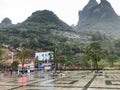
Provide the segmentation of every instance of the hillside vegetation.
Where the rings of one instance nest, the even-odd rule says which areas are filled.
[[[89,68],[91,67],[91,60],[95,62],[92,62],[93,64],[97,63],[97,67],[99,66],[98,65],[103,68],[116,65],[120,66],[120,58],[119,60],[120,54],[120,39],[118,36],[120,31],[119,28],[120,26],[119,19],[115,19],[120,17],[115,13],[110,4],[107,0],[101,0],[101,3],[99,4],[94,0],[90,0],[87,5],[83,8],[83,10],[79,12],[79,17],[83,17],[78,19],[80,20],[79,21],[76,27],[71,27],[61,20],[51,11],[46,10],[33,12],[31,16],[29,16],[26,20],[21,23],[16,24],[12,24],[12,21],[8,18],[5,19],[1,22],[0,27],[0,44],[4,45],[8,45],[10,48],[15,49],[20,47],[23,48],[31,49],[34,51],[44,51],[53,50],[56,55],[56,60],[63,65],[73,66],[75,65],[81,67],[83,66]],[[86,47],[90,47],[91,52],[89,52],[87,57],[87,54]],[[97,56],[97,55],[100,51],[100,55],[102,50],[102,52],[104,57],[105,58]],[[93,56],[92,50],[94,50],[96,51]],[[98,45],[100,49],[98,50],[99,52],[96,52],[98,47]],[[58,61],[63,59],[65,59],[64,62],[60,61]],[[100,58],[98,59],[94,58],[94,56],[98,57]],[[101,6],[102,4],[104,7],[103,9]],[[94,44],[95,44],[96,48],[94,49]],[[96,47],[96,44],[96,43],[93,42],[98,42]]]

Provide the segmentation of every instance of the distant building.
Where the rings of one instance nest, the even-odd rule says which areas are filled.
[[[35,69],[33,61],[32,63],[26,64],[25,63],[23,68],[21,63],[20,65],[19,63],[18,68],[18,74],[21,73],[27,73],[34,72]]]
[[[35,55],[35,60],[43,61],[44,62],[40,65],[38,65],[38,68],[42,68],[41,67],[43,68],[41,69],[48,70],[52,69],[53,65],[53,60],[52,62],[54,55],[54,53],[50,51],[46,52],[36,52]]]
[[[35,59],[37,60],[44,61],[48,61],[52,59],[53,59],[53,52],[49,51],[47,52],[36,52],[35,55]]]

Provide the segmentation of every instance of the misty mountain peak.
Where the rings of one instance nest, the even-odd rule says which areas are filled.
[[[94,16],[97,16],[95,15],[99,16],[99,18],[109,19],[113,19],[114,17],[114,19],[118,17],[118,15],[117,15],[112,7],[112,5],[106,0],[101,0],[100,4],[92,9]]]
[[[96,0],[89,0],[88,4],[98,4]]]
[[[47,10],[43,10],[41,11],[37,11],[33,12],[31,16],[29,17],[28,18],[25,22],[27,21],[28,22],[34,22],[38,23],[51,22],[59,20],[58,19],[58,17],[51,11]]]
[[[89,0],[89,1],[85,7],[84,7],[82,11],[79,11],[79,20],[80,20],[82,21],[77,23],[81,24],[79,23],[86,21],[89,16],[92,15],[91,10],[92,8],[98,5],[99,4],[95,1],[97,0]]]
[[[101,0],[101,1],[100,5],[106,7],[111,7],[111,4],[106,0]]]
[[[93,7],[99,4],[95,1],[97,0],[89,0],[88,4],[82,9],[85,10],[89,10]]]
[[[96,0],[89,0],[88,4],[84,7],[82,11],[79,11],[79,20],[77,26],[78,29],[82,27],[86,27],[86,25],[89,26],[94,25],[98,23],[107,22],[111,22],[117,20],[118,20],[119,17],[118,16],[115,12],[114,9],[113,9],[111,4],[106,0],[101,0],[100,4],[97,3]]]
[[[34,12],[33,12],[31,16],[26,19],[23,23],[24,24],[29,24],[27,23],[32,24],[30,23],[34,24],[32,23],[37,24],[39,24],[45,27],[47,27],[48,25],[49,29],[58,29],[59,27],[63,29],[61,30],[72,30],[72,28],[67,24],[58,18],[56,14],[55,15],[52,11],[46,10],[39,10]]]
[[[12,23],[12,22],[9,18],[5,17],[7,18],[4,18],[1,22],[2,25],[11,25]]]
[[[107,0],[101,0],[101,3],[105,2],[109,3],[108,2]]]

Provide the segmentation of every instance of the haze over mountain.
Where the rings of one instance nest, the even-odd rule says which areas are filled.
[[[12,22],[9,18],[5,18],[1,21],[0,25],[4,26],[9,25],[13,24],[12,23]]]
[[[79,21],[75,29],[77,29],[77,31],[73,30],[74,29],[61,20],[51,11],[47,10],[37,11],[32,13],[24,22],[16,24],[12,24],[10,19],[6,19],[1,22],[4,23],[11,24],[3,27],[1,25],[0,30],[0,43],[2,43],[15,47],[15,48],[21,46],[32,48],[47,48],[54,45],[62,42],[62,43],[69,42],[75,42],[79,43],[83,42],[88,43],[93,35],[93,34],[90,35],[78,33],[80,32],[84,32],[96,30],[94,31],[102,31],[108,34],[115,35],[119,35],[120,31],[120,21],[119,17],[115,12],[110,3],[106,0],[101,0],[100,4],[97,3],[96,0],[90,0],[86,6],[84,7],[82,11],[79,11]],[[102,35],[99,33],[102,41],[103,40],[107,38],[103,38],[104,34]]]
[[[115,33],[120,32],[119,27],[120,29],[120,21],[119,17],[114,10],[111,5],[107,0],[100,0],[102,1],[98,4],[96,0],[89,0],[88,4],[84,7],[82,11],[79,11],[79,19],[78,23],[76,27],[78,31],[84,31],[97,30],[106,32],[113,33],[113,32]]]
[[[16,24],[15,25],[10,23],[12,21],[9,19],[4,19],[1,24],[0,31],[0,43],[2,43],[15,47],[15,48],[21,46],[32,48],[48,48],[48,47],[56,44],[57,43],[62,42],[60,41],[66,42],[67,39],[65,38],[69,35],[63,35],[65,31],[66,32],[71,33],[71,31],[73,31],[72,27],[71,27],[57,17],[52,11],[47,10],[43,10],[41,11],[37,11],[32,13],[32,15],[27,18],[24,22]],[[11,24],[12,25],[7,25],[3,27],[2,25],[3,23],[7,24]],[[62,31],[62,35],[61,33]]]
[[[53,29],[57,29],[60,30],[58,29],[64,30],[68,30],[68,31],[72,29],[70,26],[58,18],[52,11],[46,10],[41,10],[43,11],[39,11],[33,12],[31,16],[26,19],[23,23],[23,24],[28,23],[37,23],[42,24],[50,27],[48,28],[51,29],[49,28]]]

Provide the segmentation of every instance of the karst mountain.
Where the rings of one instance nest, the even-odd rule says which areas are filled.
[[[99,3],[95,0],[89,0],[88,4],[82,9],[84,10],[79,11],[79,20],[76,27],[78,31],[85,31],[96,30],[112,33],[114,30],[114,33],[120,32],[119,27],[120,29],[120,19],[119,19],[120,17],[117,15],[112,6],[107,0],[101,0],[101,2]]]

